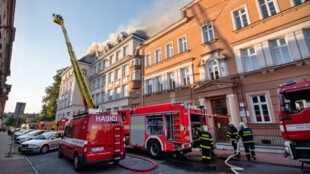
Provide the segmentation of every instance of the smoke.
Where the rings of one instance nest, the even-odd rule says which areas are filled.
[[[120,32],[124,32],[128,35],[135,33],[145,38],[146,39],[154,35],[172,24],[181,19],[181,14],[180,9],[192,1],[193,0],[155,0],[149,7],[143,11],[135,18],[129,20],[129,24],[126,28],[122,25],[119,26],[115,33],[110,34],[109,38],[105,42],[101,43],[92,43],[87,52],[86,55],[91,55],[96,53],[96,51],[102,52],[106,44],[116,45],[116,40]]]

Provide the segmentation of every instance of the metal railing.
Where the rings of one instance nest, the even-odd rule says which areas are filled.
[[[251,128],[251,129],[253,133],[255,145],[271,146],[275,146],[282,147],[284,146],[284,139],[283,139],[281,134],[280,129],[276,128]],[[227,136],[228,127],[219,128],[213,127],[212,126],[209,130],[213,137],[215,142],[227,142],[228,144],[229,140],[225,137]]]

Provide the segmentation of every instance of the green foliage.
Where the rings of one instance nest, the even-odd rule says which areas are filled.
[[[57,100],[59,93],[59,88],[61,81],[61,79],[60,74],[67,68],[63,68],[63,69],[57,71],[56,75],[53,77],[54,81],[52,85],[47,87],[45,90],[46,95],[43,97],[42,102],[43,103],[39,118],[39,121],[50,121],[55,120],[56,113],[57,107]]]
[[[12,126],[10,127],[15,127],[16,125],[17,118],[14,118],[14,115],[10,115],[6,120],[5,124],[7,127]],[[19,118],[17,126],[18,127],[22,124],[26,122],[26,121],[24,117],[20,118]]]

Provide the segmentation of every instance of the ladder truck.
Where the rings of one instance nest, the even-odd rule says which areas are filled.
[[[53,14],[55,23],[61,26],[68,50],[69,55],[77,85],[85,108],[85,112],[82,112],[75,116],[67,122],[64,132],[64,136],[61,141],[59,147],[58,156],[62,157],[66,155],[74,160],[74,169],[77,170],[81,169],[84,165],[96,163],[105,163],[109,164],[118,163],[120,160],[125,158],[125,139],[124,128],[121,115],[113,114],[100,113],[98,107],[94,105],[92,97],[81,69],[77,60],[67,33],[62,16]]]

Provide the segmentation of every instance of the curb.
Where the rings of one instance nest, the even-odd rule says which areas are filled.
[[[36,168],[32,165],[31,161],[25,156],[25,158],[33,170],[35,174],[39,174],[39,173]]]

